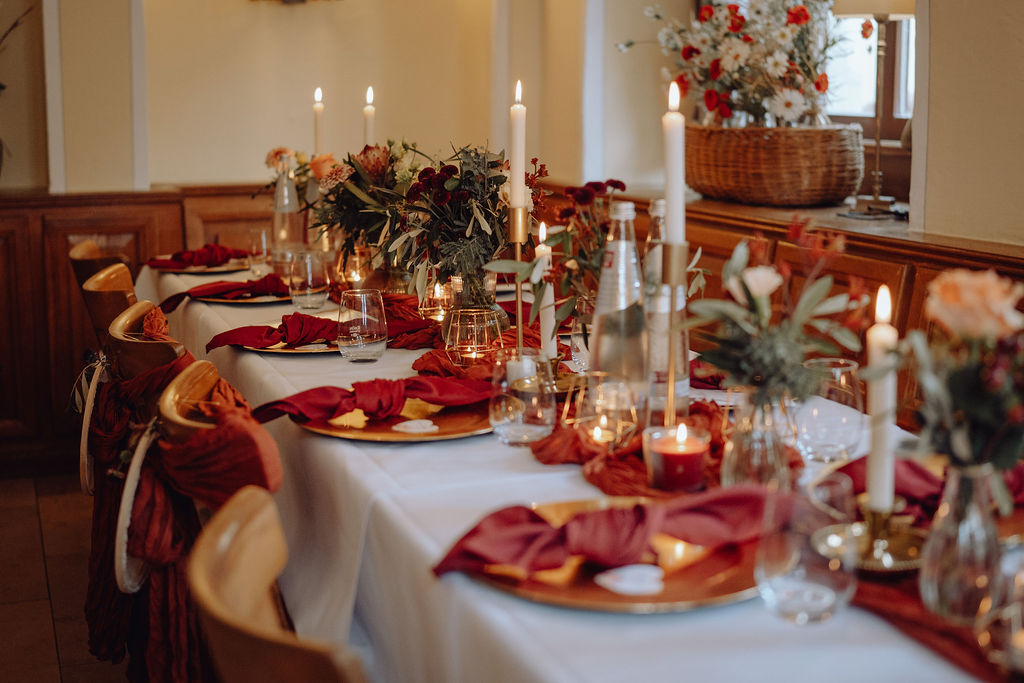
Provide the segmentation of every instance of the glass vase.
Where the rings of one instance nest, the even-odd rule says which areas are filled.
[[[949,467],[941,502],[922,550],[922,562],[919,577],[919,589],[923,603],[929,610],[955,624],[968,626],[973,624],[981,604],[989,596],[992,583],[998,572],[1000,549],[994,518],[991,478],[995,471],[989,463],[970,467]]]
[[[500,328],[503,332],[511,327],[508,314],[496,302],[497,277],[496,273],[483,271],[476,273],[467,273],[451,276],[452,302],[442,321],[442,335],[446,343],[450,343],[449,336],[453,311],[469,308],[474,309],[490,309],[496,312]]]
[[[725,445],[721,466],[721,486],[726,487],[742,483],[773,484],[780,490],[789,490],[790,478],[785,448],[785,440],[782,436],[785,410],[773,404],[753,401],[749,391],[740,391],[741,401],[737,408],[737,413],[732,431]]]

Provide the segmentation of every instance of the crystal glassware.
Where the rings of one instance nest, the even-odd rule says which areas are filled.
[[[820,376],[817,392],[801,402],[796,412],[796,424],[798,431],[797,445],[802,455],[809,460],[828,462],[850,459],[857,455],[857,450],[866,429],[863,390],[857,373],[859,367],[857,362],[840,358],[819,358],[806,360],[803,365]]]
[[[339,306],[339,334],[337,342],[340,354],[350,362],[374,362],[381,358],[386,348],[388,336],[383,301],[380,291],[371,289],[355,289],[341,292]]]
[[[273,230],[269,227],[252,228],[249,233],[249,262],[251,271],[254,277],[262,278],[271,272],[271,260],[273,240]]]
[[[525,445],[549,435],[553,429],[556,421],[556,391],[550,363],[540,349],[524,348],[518,351],[514,348],[499,350],[495,357],[492,384],[493,388],[489,406],[490,423],[501,442],[511,445]]]
[[[293,254],[290,262],[288,283],[292,302],[295,307],[300,310],[315,310],[323,307],[328,297],[329,289],[329,282],[327,262],[322,251],[300,251]]]
[[[563,418],[566,423],[573,424],[582,437],[591,444],[613,450],[626,444],[636,433],[640,425],[639,415],[634,395],[628,382],[621,377],[599,371],[590,371],[574,379],[574,392],[575,416]]]
[[[450,319],[451,323],[446,347],[452,360],[461,365],[470,364],[500,345],[502,330],[501,323],[495,310],[487,308],[464,308],[450,310]]]

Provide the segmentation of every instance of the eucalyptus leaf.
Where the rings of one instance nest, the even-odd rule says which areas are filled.
[[[793,312],[791,319],[795,325],[803,325],[811,316],[816,307],[825,299],[831,289],[833,283],[833,279],[829,274],[816,280],[807,287],[803,292]]]

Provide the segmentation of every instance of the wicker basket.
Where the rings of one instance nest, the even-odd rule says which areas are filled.
[[[799,128],[720,128],[688,124],[686,128],[686,179],[689,186],[707,197],[760,205],[781,206],[809,206],[840,203],[859,189],[864,173],[862,130],[858,124]]]

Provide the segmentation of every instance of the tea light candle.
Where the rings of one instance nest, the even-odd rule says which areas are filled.
[[[316,87],[314,94],[314,102],[313,106],[314,118],[314,154],[318,155],[321,154],[321,135],[323,114],[324,110],[323,93],[321,87]]]
[[[669,243],[680,244],[685,243],[685,197],[684,193],[685,181],[685,150],[684,146],[685,120],[683,115],[679,112],[680,96],[678,85],[674,82],[669,87],[669,109],[662,118],[665,172],[665,214],[663,238]]]
[[[607,416],[602,413],[598,419],[598,423],[592,430],[590,435],[595,443],[602,444],[609,444],[615,440],[615,430],[610,429]]]
[[[543,352],[548,359],[553,359],[557,357],[557,340],[555,336],[555,317],[554,288],[549,282],[544,291],[540,304],[539,318],[540,322],[541,346]],[[546,224],[541,222],[538,232],[539,243],[535,251],[536,257],[539,261],[538,267],[545,276],[550,271],[552,263],[552,251],[550,247],[543,243],[546,239]]]
[[[870,448],[867,464],[868,507],[874,512],[892,512],[894,497],[894,458],[891,426],[894,422],[896,403],[896,373],[892,369],[881,376],[868,382],[868,412],[870,420]],[[898,331],[891,324],[891,297],[888,287],[882,284],[876,298],[876,322],[867,332],[866,339],[868,362],[871,367],[883,366],[892,362],[890,353],[896,349],[898,342]]]
[[[371,146],[374,144],[375,134],[375,108],[373,104],[374,95],[372,86],[368,86],[366,94],[366,104],[363,109],[364,121],[364,145]]]
[[[645,430],[643,436],[644,459],[647,465],[649,482],[654,487],[666,490],[676,490],[693,491],[700,490],[704,484],[704,461],[710,450],[710,435],[704,430],[681,424],[677,428],[650,427]]]
[[[525,158],[526,118],[527,109],[522,103],[522,88],[521,81],[517,81],[515,91],[515,101],[510,110],[509,158],[510,184],[510,207],[515,208],[526,207]]]

